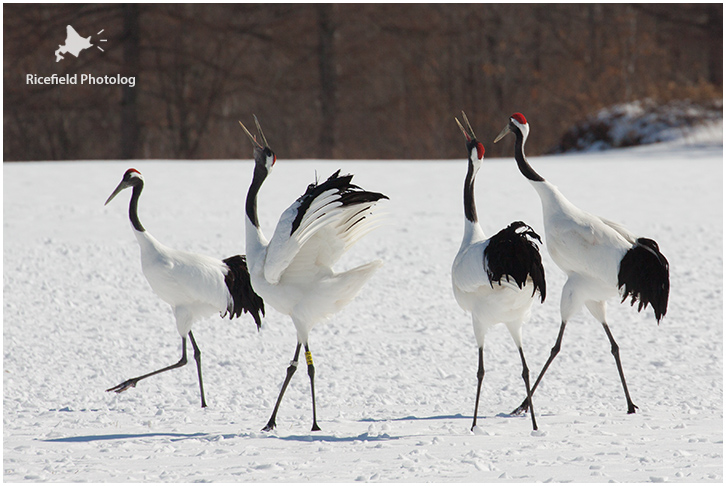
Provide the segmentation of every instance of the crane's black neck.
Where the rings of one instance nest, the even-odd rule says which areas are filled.
[[[129,206],[129,217],[131,222],[134,229],[140,232],[145,232],[145,229],[141,223],[138,216],[138,201],[141,193],[143,189],[143,180],[139,179],[135,179],[133,186],[133,190]]]
[[[524,153],[524,138],[522,132],[518,129],[512,131],[514,131],[516,137],[515,150],[515,157],[520,171],[525,177],[531,181],[541,182],[545,180],[533,169],[526,159]]]
[[[473,223],[478,222],[478,218],[476,208],[474,194],[474,184],[476,175],[476,171],[471,160],[469,160],[467,173],[464,186],[464,210],[466,219]]]
[[[251,184],[247,194],[246,205],[246,213],[248,218],[253,223],[255,227],[259,228],[259,225],[257,213],[257,196],[261,186],[268,174],[267,170],[258,164],[256,164]]]

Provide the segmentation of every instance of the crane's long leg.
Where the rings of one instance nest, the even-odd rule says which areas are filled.
[[[197,345],[195,340],[191,331],[188,333],[194,352],[194,356],[197,366],[201,398],[201,404],[202,408],[207,407],[204,390],[202,378],[201,357],[201,351]]]
[[[522,347],[520,347],[519,352],[521,359],[523,367],[522,374],[523,379],[525,383],[527,398],[531,414],[531,418],[532,422],[533,430],[538,430],[532,398],[532,390],[530,389],[529,370],[527,365]]]
[[[624,390],[628,408],[628,414],[634,413],[638,407],[632,402],[626,383],[625,378],[620,359],[619,351],[619,347],[615,341],[607,323],[602,323],[602,324],[611,344],[611,351],[615,359],[618,370]]]
[[[269,431],[275,428],[276,424],[276,417],[282,398],[289,383],[298,366],[298,360],[301,347],[301,343],[298,343],[296,349],[293,360],[291,361],[287,371],[286,377],[281,388],[277,401],[272,414],[267,424],[262,430],[265,431]]]
[[[478,409],[482,384],[485,373],[484,365],[483,360],[483,347],[480,347],[478,351],[479,358],[479,362],[477,374],[477,389],[473,421],[471,429],[472,431],[476,425],[478,413]]]
[[[129,379],[113,387],[106,390],[108,392],[114,391],[112,392],[120,393],[132,387],[135,387],[139,381],[154,375],[177,368],[184,366],[187,362],[186,347],[186,338],[182,337],[182,357],[178,362],[172,365],[141,376]]]
[[[567,322],[563,321],[561,325],[557,339],[552,349],[550,355],[533,386],[531,390],[530,397],[524,399],[521,405],[511,412],[512,415],[517,415],[526,412],[528,409],[530,404],[530,400],[548,368],[561,349],[561,343]]]
[[[305,354],[306,360],[308,367],[308,374],[310,378],[312,400],[313,420],[312,431],[317,431],[321,430],[318,425],[316,419],[316,405],[315,398],[314,379],[315,371],[313,363],[312,355],[309,348],[308,344],[306,342],[305,347]]]

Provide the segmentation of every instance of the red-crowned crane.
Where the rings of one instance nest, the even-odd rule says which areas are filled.
[[[601,323],[608,338],[625,394],[628,414],[635,413],[637,407],[633,402],[628,391],[617,344],[606,320],[606,299],[620,295],[623,302],[630,296],[632,305],[639,301],[638,312],[650,304],[658,323],[666,315],[670,287],[668,262],[654,240],[637,236],[618,224],[583,211],[566,199],[558,189],[543,178],[531,167],[524,154],[524,146],[530,130],[526,118],[520,113],[515,113],[497,137],[495,143],[509,133],[515,134],[515,158],[519,169],[535,189],[541,200],[547,248],[553,260],[568,276],[563,288],[560,306],[561,326],[554,346],[532,389],[533,394],[553,359],[560,351],[562,338],[568,321],[584,305],[593,316]],[[526,399],[512,414],[520,413],[527,409],[528,400]]]
[[[184,366],[187,362],[186,337],[190,338],[197,367],[202,407],[207,407],[202,379],[201,354],[191,330],[193,323],[217,313],[223,317],[228,314],[230,319],[240,316],[243,312],[252,314],[259,331],[260,325],[260,311],[264,316],[264,302],[252,289],[245,257],[238,255],[222,260],[202,255],[176,250],[163,245],[145,230],[140,221],[137,210],[139,198],[144,186],[144,178],[138,170],[131,168],[126,171],[120,183],[106,201],[106,205],[125,188],[133,188],[129,208],[129,216],[134,234],[140,247],[142,270],[152,289],[160,298],[171,306],[182,341],[182,357],[177,363],[141,376],[129,379],[107,390],[120,393],[134,386],[141,380],[166,371]]]
[[[388,198],[383,194],[365,191],[351,183],[352,175],[341,176],[337,170],[324,183],[311,183],[304,194],[282,213],[271,240],[267,240],[260,229],[257,212],[257,199],[260,188],[276,161],[276,157],[268,144],[258,121],[255,117],[259,140],[240,122],[243,129],[253,143],[255,166],[246,201],[246,254],[253,288],[267,303],[281,313],[290,316],[297,331],[297,345],[270,419],[263,430],[269,431],[275,428],[278,410],[285,391],[297,368],[301,347],[305,347],[305,356],[311,388],[313,419],[312,431],[320,430],[316,418],[314,379],[315,370],[308,340],[310,331],[316,323],[336,313],[352,300],[364,284],[383,262],[377,260],[341,273],[335,273],[331,268],[351,246],[374,227],[373,209],[377,201]]]
[[[484,147],[477,139],[465,114],[461,112],[465,126],[455,119],[466,139],[466,147],[468,154],[468,169],[464,185],[464,203],[465,227],[463,239],[452,268],[452,284],[455,297],[461,308],[471,313],[479,360],[477,376],[477,388],[472,430],[476,427],[479,402],[484,373],[483,349],[486,333],[494,326],[502,322],[506,325],[518,349],[522,364],[522,375],[525,385],[527,397],[531,399],[529,371],[525,358],[522,341],[522,325],[529,317],[535,294],[539,293],[540,301],[544,302],[546,295],[546,282],[540,254],[535,240],[542,242],[532,228],[519,220],[487,239],[479,223],[474,198],[474,182],[484,157]],[[533,430],[537,430],[534,408],[530,407]]]

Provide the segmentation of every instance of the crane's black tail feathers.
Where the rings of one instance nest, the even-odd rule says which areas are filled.
[[[373,203],[381,199],[389,199],[386,195],[379,193],[364,190],[351,182],[353,175],[349,174],[340,177],[340,170],[336,170],[325,182],[321,183],[316,182],[309,185],[305,193],[298,198],[300,205],[297,215],[291,226],[291,235],[299,227],[306,212],[312,203],[317,197],[333,188],[337,193],[337,197],[336,201],[340,202],[342,206],[348,206],[367,203]]]
[[[501,283],[502,277],[506,280],[513,279],[520,289],[526,284],[527,278],[531,277],[534,286],[533,294],[538,291],[542,303],[546,297],[546,284],[545,275],[538,247],[535,240],[541,243],[541,238],[531,227],[520,221],[516,221],[490,238],[489,243],[484,251],[484,263],[489,277],[490,285],[496,282]]]
[[[251,283],[245,256],[241,255],[235,255],[222,261],[230,268],[225,277],[225,282],[232,296],[232,300],[227,309],[230,320],[235,317],[240,317],[243,311],[251,314],[255,321],[259,330],[261,326],[261,322],[260,311],[265,316],[264,303],[263,299],[253,290]],[[221,316],[225,317],[227,313]]]
[[[621,261],[618,276],[618,286],[622,293],[622,303],[630,296],[632,305],[639,301],[638,312],[650,304],[654,311],[658,324],[667,311],[670,286],[669,279],[669,264],[666,258],[659,250],[658,244],[653,240],[646,238],[638,238],[635,245],[627,252]]]

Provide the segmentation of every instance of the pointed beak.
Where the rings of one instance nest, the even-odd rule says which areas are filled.
[[[460,129],[464,135],[468,143],[469,142],[471,141],[471,138],[467,132],[467,131],[458,119],[455,116],[455,120]]]
[[[469,143],[476,138],[470,123],[464,111],[462,111],[462,117],[464,121],[464,125],[455,117],[457,124]]]
[[[256,139],[256,137],[251,134],[241,121],[239,121],[240,124],[242,128],[249,138],[255,147],[263,148],[260,144]]]
[[[251,133],[244,125],[240,120],[239,122],[244,131],[250,139],[252,141],[253,145],[262,149],[269,148],[269,146],[262,130],[259,122],[255,114],[253,114],[254,119],[256,127],[258,131],[259,136],[262,142],[262,144],[258,141],[257,137],[251,134]]]
[[[506,136],[507,134],[511,132],[511,130],[509,126],[509,124],[508,123],[495,139],[494,142],[495,143],[496,143]]]
[[[104,206],[106,205],[113,199],[123,190],[129,186],[129,184],[125,183],[127,182],[122,180],[113,192],[108,198],[104,204]]]
[[[258,132],[262,141],[264,145],[264,147],[269,147],[269,146],[262,130],[259,122],[257,117],[253,113],[253,115]]]

